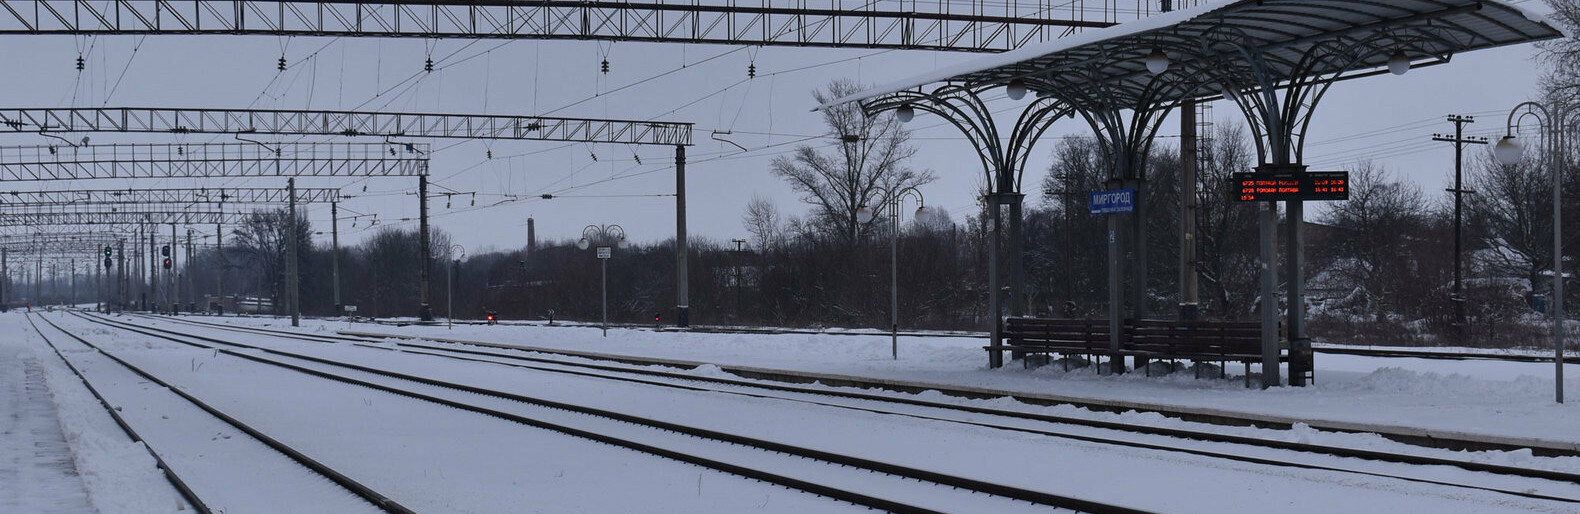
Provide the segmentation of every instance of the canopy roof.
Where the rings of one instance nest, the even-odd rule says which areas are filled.
[[[938,82],[961,83],[972,86],[1002,85],[1018,78],[1038,94],[1062,97],[1101,89],[1108,99],[1130,107],[1217,93],[1217,84],[1232,84],[1237,88],[1282,84],[1316,77],[1334,80],[1366,75],[1354,72],[1387,66],[1389,59],[1400,53],[1417,65],[1442,63],[1457,53],[1564,37],[1565,33],[1539,15],[1499,1],[1443,0],[1231,0],[1214,2],[989,56],[832,100],[819,108],[869,99]],[[1145,58],[1156,50],[1164,52],[1172,63],[1166,76],[1148,73]]]

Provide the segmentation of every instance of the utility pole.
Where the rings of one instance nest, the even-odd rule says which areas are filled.
[[[177,279],[174,264],[176,260],[179,243],[177,239],[177,232],[176,223],[170,224],[171,232],[170,246],[171,250],[169,258],[172,265],[165,270],[166,285],[166,295],[168,306],[167,314],[173,315],[179,310],[179,283]]]
[[[187,230],[187,245],[186,264],[183,269],[183,273],[187,281],[188,309],[188,313],[195,313],[197,296],[194,284],[194,279],[191,268],[192,260],[195,255],[193,245],[193,230],[189,227]]]
[[[288,197],[288,217],[286,243],[287,251],[286,274],[286,300],[289,309],[292,327],[298,327],[300,319],[298,291],[298,238],[296,208],[295,184],[294,177],[289,177],[287,186]],[[278,153],[275,160],[278,167]]]
[[[676,179],[677,232],[676,239],[677,265],[677,312],[675,326],[681,328],[689,328],[689,307],[688,274],[687,262],[689,250],[686,221],[685,146],[677,144],[675,153]]]
[[[333,315],[338,316],[343,315],[343,305],[341,299],[339,267],[338,222],[338,202],[331,202],[331,217],[332,251],[331,259],[332,267]]]
[[[221,222],[216,224],[216,314],[220,316],[224,316],[223,274],[224,264],[223,249],[223,231]]]
[[[419,216],[419,237],[420,267],[419,271],[420,291],[420,302],[418,316],[421,321],[428,322],[434,321],[434,316],[429,300],[429,283],[431,254],[429,233],[427,192],[428,184],[427,175],[418,175]]]
[[[1454,323],[1456,335],[1463,338],[1466,328],[1465,300],[1462,290],[1462,222],[1463,194],[1475,192],[1463,189],[1462,178],[1462,155],[1465,144],[1488,144],[1487,138],[1474,136],[1466,138],[1463,134],[1464,125],[1474,122],[1474,116],[1448,115],[1447,120],[1455,125],[1455,131],[1452,137],[1441,134],[1433,134],[1433,141],[1453,143],[1455,148],[1454,187],[1446,190],[1454,194],[1454,277],[1453,288],[1450,300],[1454,306]]]

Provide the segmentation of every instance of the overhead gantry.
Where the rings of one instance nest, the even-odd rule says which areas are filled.
[[[1103,27],[1118,22],[1122,11],[1139,17],[1150,11],[1151,0],[1115,0],[1074,1],[1058,6],[1035,2],[1026,4],[958,3],[942,0],[917,2],[852,0],[770,2],[765,0],[682,0],[614,1],[544,0],[522,1],[492,0],[313,1],[293,0],[120,0],[106,4],[84,0],[0,0],[0,34],[189,34],[476,39],[596,40],[779,46],[936,50],[989,52],[1009,50],[1031,42],[1048,41],[1085,28]]]
[[[606,143],[671,146],[675,149],[676,192],[677,326],[689,325],[688,237],[686,227],[685,148],[692,144],[693,123],[503,115],[414,113],[363,111],[90,107],[85,108],[0,108],[0,130],[49,134],[87,132],[246,134],[343,136],[352,137],[479,139]],[[431,267],[430,242],[427,209],[427,172],[418,174],[420,251],[422,264],[419,318],[428,322],[434,318],[428,300],[428,277]],[[39,177],[43,175],[24,166],[28,164],[46,165],[54,154],[64,148],[54,144],[17,157],[22,170]],[[168,151],[150,159],[178,162],[182,145],[166,145]],[[5,180],[5,165],[13,159],[0,154],[0,180]],[[236,159],[232,166],[259,165],[259,161]],[[386,144],[385,149],[394,157],[402,144]],[[67,173],[72,171],[46,167],[48,172]],[[315,163],[311,155],[306,157],[305,166]]]
[[[1540,16],[1503,2],[1462,0],[1372,2],[1360,0],[1242,0],[1200,6],[997,55],[830,101],[821,108],[859,101],[867,110],[922,109],[942,115],[970,134],[976,126],[990,126],[991,113],[985,109],[955,110],[926,107],[951,102],[957,91],[980,91],[995,87],[1034,92],[1040,100],[1026,109],[1010,134],[1041,133],[1045,119],[1029,113],[1057,110],[1056,103],[1082,117],[1096,135],[1108,163],[1111,186],[1134,188],[1139,199],[1148,179],[1146,158],[1159,124],[1170,110],[1186,100],[1228,98],[1242,111],[1254,134],[1261,175],[1305,174],[1303,147],[1309,124],[1323,95],[1334,82],[1446,63],[1458,53],[1557,38],[1564,34]],[[1302,255],[1303,202],[1286,201],[1287,335],[1291,385],[1303,385],[1312,370],[1312,357],[1305,325]],[[1261,202],[1261,302],[1264,385],[1281,384],[1277,286],[1276,202]],[[1109,215],[1109,316],[1112,329],[1124,315],[1145,316],[1146,282],[1144,204],[1129,214],[1128,242],[1133,248],[1132,293],[1127,310],[1122,293],[1120,220]],[[999,271],[989,275],[994,327],[990,366],[1001,366],[1004,347],[998,334],[1004,313],[998,309]],[[996,174],[995,195],[1019,194],[1018,170]],[[1007,154],[977,136],[968,136],[982,155]],[[1011,214],[1009,226],[1019,227],[1019,217]],[[1011,296],[1015,313],[1023,297]]]
[[[0,147],[0,180],[23,181],[46,181],[120,178],[257,177],[286,177],[287,225],[295,232],[297,196],[295,182],[297,176],[417,176],[423,200],[419,203],[426,222],[426,182],[430,148],[424,143],[319,143],[270,144],[246,143],[136,144]],[[237,213],[168,209],[146,212],[122,209],[105,209],[103,205],[65,206],[16,206],[0,204],[0,226],[133,224],[172,225],[172,240],[176,225],[237,223],[241,219]],[[299,323],[299,303],[297,299],[296,238],[286,238],[286,298],[293,326]],[[206,189],[185,198],[196,203],[224,203],[223,193],[210,198]],[[425,260],[420,274],[423,297],[426,306],[428,267]]]

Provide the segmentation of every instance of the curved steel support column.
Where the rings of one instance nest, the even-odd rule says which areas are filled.
[[[956,84],[946,84],[929,93],[918,91],[901,91],[862,102],[862,109],[869,114],[908,107],[936,114],[958,128],[972,144],[983,164],[990,189],[986,199],[993,231],[989,244],[988,281],[991,347],[996,348],[989,352],[989,366],[995,368],[1003,366],[1002,329],[1006,299],[1010,316],[1019,316],[1026,312],[1023,247],[1023,196],[1020,192],[1020,181],[1030,149],[1053,121],[1070,113],[1071,109],[1061,101],[1040,97],[1023,110],[1012,129],[1007,147],[992,115],[980,94],[993,86],[968,87]],[[1000,256],[1003,250],[1006,225],[1008,232],[1008,270],[1001,269]],[[1003,280],[1006,270],[1009,278],[1007,299]],[[1005,205],[1009,207],[1008,220],[1002,210]]]

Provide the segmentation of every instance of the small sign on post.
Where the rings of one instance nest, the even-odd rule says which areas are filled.
[[[607,259],[611,258],[612,252],[611,247],[605,246],[601,246],[597,248],[597,259]]]
[[[1107,191],[1091,192],[1089,197],[1090,201],[1090,214],[1099,215],[1135,212],[1135,189],[1123,189]]]
[[[352,313],[357,312],[358,308],[356,305],[344,305],[343,308],[345,312]]]

